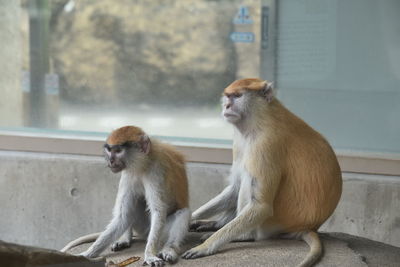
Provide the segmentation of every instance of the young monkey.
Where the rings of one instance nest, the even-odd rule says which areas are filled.
[[[184,253],[182,258],[191,259],[215,253],[221,245],[234,240],[259,240],[278,235],[293,238],[301,238],[311,247],[310,252],[299,266],[311,266],[320,258],[322,247],[317,230],[334,211],[340,198],[342,189],[341,171],[336,157],[331,147],[325,139],[302,120],[288,110],[276,99],[270,82],[252,78],[235,81],[224,90],[223,103],[223,117],[234,126],[233,162],[229,179],[229,184],[220,194],[198,209],[191,216],[195,221],[190,226],[196,230],[218,230],[202,244]],[[201,221],[215,215],[221,216],[218,221]]]
[[[123,240],[112,245],[113,252],[131,246],[132,230],[142,237],[147,237],[144,263],[153,266],[164,266],[163,260],[171,263],[177,260],[181,244],[188,230],[190,217],[190,212],[188,206],[188,186],[184,158],[171,146],[149,138],[140,128],[133,126],[125,126],[112,132],[104,145],[104,153],[109,168],[115,173],[122,171],[115,205],[113,211],[113,218],[106,228],[102,233],[89,235],[80,238],[69,243],[62,251],[66,251],[74,246],[96,240],[94,244],[80,255],[90,258],[96,257],[123,234]]]

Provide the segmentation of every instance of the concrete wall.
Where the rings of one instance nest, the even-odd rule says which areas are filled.
[[[101,157],[0,151],[0,239],[6,241],[51,248],[59,249],[69,241],[83,234],[103,230],[110,218],[119,179],[119,175],[113,175],[106,167]],[[343,197],[335,213],[320,230],[327,231],[339,231],[366,237],[394,245],[400,246],[400,177],[391,177],[351,174],[344,174],[345,179]],[[190,163],[188,169],[190,182],[191,206],[193,210],[223,189],[224,179],[229,173],[229,165]]]

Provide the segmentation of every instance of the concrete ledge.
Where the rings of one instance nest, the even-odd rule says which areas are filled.
[[[309,248],[304,242],[295,240],[272,239],[270,240],[255,242],[245,242],[231,243],[224,246],[214,255],[202,258],[191,260],[180,259],[174,266],[238,266],[297,266],[302,260],[308,252]],[[397,266],[400,261],[400,249],[392,246],[362,238],[356,237],[349,235],[338,233],[328,234],[320,234],[324,247],[324,254],[321,260],[316,266],[332,266],[351,267],[368,266],[372,267],[393,266]],[[143,262],[143,255],[145,243],[143,240],[136,240],[130,248],[120,252],[114,253],[108,250],[102,255],[106,256],[108,261],[119,262],[133,256],[138,256],[142,259],[128,266],[142,266]],[[185,250],[191,248],[200,242],[201,233],[190,233],[187,241],[185,245]],[[83,251],[91,244],[86,244],[71,250],[71,253],[78,253]]]

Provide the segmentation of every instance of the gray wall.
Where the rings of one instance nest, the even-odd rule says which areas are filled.
[[[69,241],[81,235],[102,230],[110,218],[118,183],[119,176],[110,173],[101,157],[0,151],[0,201],[1,205],[0,228],[0,239],[7,241],[52,248],[59,249]],[[391,177],[351,174],[345,173],[345,178],[343,195],[339,206],[334,214],[325,224],[321,230],[326,231],[339,231],[362,236],[394,245],[400,246],[400,177]],[[194,209],[215,195],[223,188],[224,180],[229,171],[229,165],[190,163],[188,169],[190,182],[191,208]]]

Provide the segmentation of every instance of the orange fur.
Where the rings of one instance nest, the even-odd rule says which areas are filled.
[[[175,195],[176,209],[180,209],[188,207],[188,184],[186,172],[185,167],[185,160],[182,154],[176,150],[173,146],[166,144],[154,140],[153,139],[149,156],[150,161],[157,158],[165,171],[166,187],[169,196]]]
[[[137,142],[139,141],[141,136],[145,134],[144,133],[142,129],[138,127],[132,126],[125,126],[115,130],[111,133],[107,139],[107,144],[111,145],[115,145],[122,144],[126,142]]]
[[[242,93],[246,90],[253,90],[257,91],[258,90],[262,90],[267,82],[267,81],[262,80],[257,78],[248,78],[246,79],[238,80],[229,85],[226,89],[225,87],[224,94],[226,95]]]
[[[252,156],[247,159],[246,164],[247,170],[258,179],[265,189],[262,198],[266,201],[273,204],[273,217],[266,219],[267,226],[272,222],[279,225],[287,232],[294,232],[308,230],[317,230],[322,224],[333,212],[337,205],[341,195],[342,185],[341,173],[339,165],[333,150],[325,139],[303,121],[284,107],[278,100],[274,99],[271,103],[265,106],[258,123],[260,128],[269,129],[258,133],[251,150]]]

